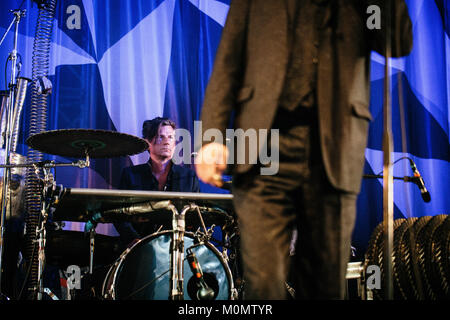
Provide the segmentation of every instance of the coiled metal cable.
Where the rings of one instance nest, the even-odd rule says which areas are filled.
[[[39,7],[39,11],[36,28],[33,48],[32,63],[32,85],[29,129],[29,136],[39,133],[46,130],[47,116],[47,103],[48,93],[39,93],[38,82],[39,78],[47,76],[49,72],[50,60],[50,50],[54,16],[57,0],[49,0],[44,5]],[[25,220],[26,224],[24,250],[24,256],[27,262],[28,276],[24,283],[27,289],[27,299],[34,299],[37,292],[38,282],[38,258],[37,229],[40,224],[41,215],[40,182],[40,177],[31,166],[27,169],[26,176],[25,202],[27,215]],[[37,162],[42,161],[43,155],[38,151],[29,148],[27,154],[28,162]]]
[[[394,220],[394,248],[393,252],[394,298],[402,300],[450,300],[450,216],[445,214]],[[365,257],[365,270],[370,265],[380,266],[382,279],[384,279],[383,260],[383,248],[384,244],[382,222],[375,229],[371,237]],[[373,289],[373,298],[377,300],[387,299],[384,287],[377,289]],[[419,279],[417,277],[415,269],[418,269]],[[412,237],[414,242],[409,241]]]

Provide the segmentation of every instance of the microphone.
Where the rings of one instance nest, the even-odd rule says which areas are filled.
[[[411,168],[412,168],[415,180],[414,182],[416,183],[420,190],[422,198],[423,198],[424,202],[429,202],[431,201],[431,197],[430,194],[426,188],[422,177],[415,164],[413,160],[408,158],[409,159]]]
[[[188,263],[192,273],[197,285],[197,291],[195,295],[198,300],[213,300],[215,295],[214,290],[209,287],[205,281],[201,267],[198,261],[194,252],[189,248],[187,251],[187,257]]]
[[[170,210],[170,200],[164,200],[156,202],[151,201],[142,203],[137,203],[122,207],[111,209],[106,210],[101,212],[102,218],[112,218],[114,219],[123,218],[121,219],[133,217],[135,215],[144,214],[155,211],[162,210]]]

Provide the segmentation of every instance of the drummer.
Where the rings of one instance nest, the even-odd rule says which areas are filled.
[[[149,159],[147,163],[131,166],[123,169],[120,181],[119,189],[128,190],[162,191],[185,192],[200,192],[199,181],[194,171],[186,167],[173,163],[172,159],[174,154],[176,142],[175,133],[176,126],[174,122],[167,118],[157,117],[151,120],[147,120],[143,122],[142,134],[149,144]],[[154,225],[149,223],[139,223],[122,222],[113,224],[120,235],[122,245],[129,246],[141,238],[156,231]]]

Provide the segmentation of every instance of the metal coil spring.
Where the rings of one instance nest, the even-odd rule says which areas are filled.
[[[418,218],[398,219],[394,221],[393,271],[394,275],[394,299],[409,300],[450,300],[450,264],[448,260],[450,256],[450,215],[441,214],[434,216],[426,216]],[[385,277],[383,267],[384,254],[383,249],[384,244],[382,222],[375,229],[369,242],[365,257],[365,269],[370,265],[379,265],[383,282]],[[373,289],[373,298],[382,301],[385,297],[384,287],[380,289]]]
[[[29,136],[39,133],[46,130],[47,116],[47,100],[48,94],[40,94],[38,91],[38,79],[48,75],[50,64],[50,52],[51,40],[56,4],[56,0],[49,0],[39,11],[36,28],[33,48],[32,63],[32,83],[30,116],[29,129]],[[30,272],[27,281],[27,290],[33,300],[37,289],[38,271],[37,233],[36,232],[41,218],[40,177],[33,168],[28,168],[26,173],[25,184],[26,182],[25,199],[26,209],[27,213],[26,220],[25,240],[24,251]],[[37,162],[42,161],[43,155],[38,151],[29,148],[27,154],[28,162]]]

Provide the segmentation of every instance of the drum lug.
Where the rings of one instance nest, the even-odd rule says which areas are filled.
[[[238,291],[236,288],[232,288],[231,291],[231,295],[230,299],[233,300],[237,300],[239,296]]]
[[[229,258],[227,253],[227,249],[224,249],[221,254],[225,262],[226,260],[227,264],[229,262]]]

